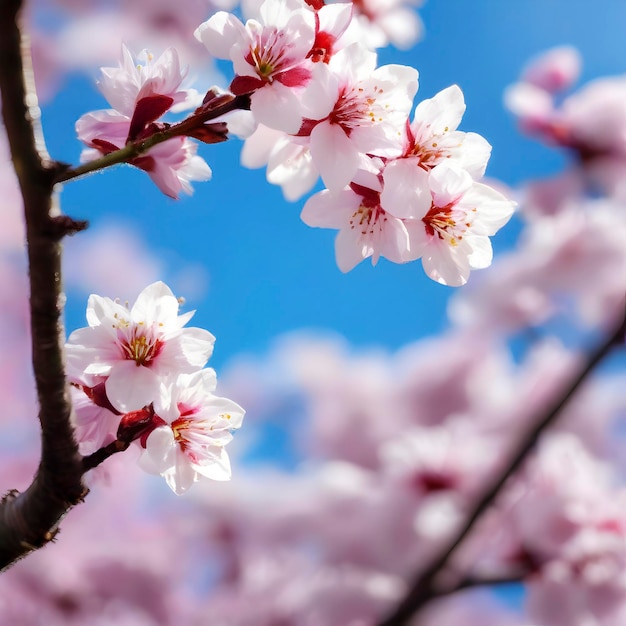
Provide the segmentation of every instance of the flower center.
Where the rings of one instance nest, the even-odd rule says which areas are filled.
[[[286,55],[286,47],[284,43],[284,33],[275,28],[257,35],[255,45],[251,48],[246,60],[256,68],[257,75],[263,80],[267,82],[273,82],[273,75],[279,71],[283,70],[287,62]]]
[[[135,361],[138,366],[149,366],[160,353],[165,343],[157,337],[150,337],[143,328],[134,327],[130,333],[121,339],[120,344],[125,359]]]
[[[462,239],[465,233],[471,226],[471,222],[466,214],[456,209],[456,203],[452,202],[442,207],[438,207],[433,203],[429,211],[422,219],[425,225],[426,231],[430,236],[437,236],[442,240],[446,240],[450,246],[457,246]]]
[[[374,190],[354,182],[351,182],[350,187],[354,193],[361,196],[361,201],[360,205],[350,218],[349,223],[351,229],[359,228],[362,235],[373,235],[376,226],[381,230],[384,223],[388,219],[386,213],[382,208],[380,202],[380,192]]]
[[[337,124],[341,126],[345,133],[349,136],[352,130],[357,127],[382,121],[383,119],[381,106],[377,104],[376,96],[382,94],[383,90],[377,87],[373,87],[373,93],[368,95],[362,87],[357,87],[341,94],[337,101],[333,110],[328,117],[331,124]]]
[[[428,145],[420,144],[416,144],[410,152],[410,156],[416,156],[419,160],[418,166],[427,171],[436,166],[440,161],[448,156],[445,150],[439,147],[438,142],[433,142]]]

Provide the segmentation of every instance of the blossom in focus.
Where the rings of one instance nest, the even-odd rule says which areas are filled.
[[[90,112],[82,116],[76,123],[76,131],[79,139],[89,147],[81,155],[81,161],[86,162],[119,150],[132,141],[149,136],[163,127],[155,122],[174,106],[183,106],[192,96],[191,91],[179,89],[186,72],[181,70],[176,50],[170,48],[155,61],[147,52],[141,53],[147,62],[143,65],[136,65],[128,49],[123,46],[121,66],[117,68],[102,67],[103,76],[99,84],[100,90],[114,108]],[[145,171],[165,195],[176,199],[181,191],[192,193],[191,181],[203,181],[211,178],[212,172],[204,160],[196,154],[198,146],[186,137],[178,136],[158,144],[140,156],[130,159],[129,163]]]
[[[339,229],[335,244],[337,266],[344,272],[348,272],[364,259],[371,257],[374,266],[381,255],[396,263],[401,263],[411,260],[409,234],[402,219],[382,208],[380,195],[381,187],[379,178],[371,172],[360,171],[356,177],[358,181],[340,191],[324,190],[314,195],[306,202],[301,214],[302,220],[309,226]]]
[[[100,90],[113,109],[131,118],[136,114],[137,104],[143,100],[146,104],[148,99],[152,99],[154,105],[159,100],[166,111],[174,105],[180,105],[190,98],[192,92],[179,88],[187,73],[187,69],[181,69],[177,51],[173,48],[168,48],[157,60],[146,49],[137,56],[138,64],[126,46],[122,46],[122,57],[119,67],[105,67],[101,68],[102,76],[98,83]]]
[[[212,173],[210,167],[197,153],[197,144],[186,137],[178,136],[158,144],[142,155],[131,159],[129,163],[145,171],[164,194],[174,199],[178,198],[181,190],[190,195],[193,191],[190,182],[210,180]],[[91,148],[82,151],[81,162],[87,162],[123,148],[127,139],[131,123],[129,119],[111,110],[104,110],[85,114],[77,121],[76,126],[79,139]]]
[[[279,2],[266,0],[260,8],[260,20],[249,19],[244,26],[236,16],[223,11],[218,12],[196,29],[195,35],[215,58],[232,59],[236,76],[231,85],[231,91],[236,94],[251,93],[251,110],[256,120],[272,128],[294,133],[298,131],[301,121],[299,97],[296,92],[307,84],[310,78],[310,62],[307,57],[315,41],[315,15],[297,0],[283,0]]]
[[[314,195],[305,204],[301,217],[310,226],[340,229],[335,244],[337,263],[342,271],[347,272],[365,258],[371,257],[374,265],[381,255],[396,263],[402,263],[422,258],[423,267],[430,278],[445,285],[458,286],[466,283],[471,269],[480,269],[489,266],[493,257],[489,237],[505,224],[512,215],[515,204],[487,185],[476,183],[466,171],[447,162],[443,162],[429,172],[411,165],[402,171],[403,177],[398,176],[391,192],[385,193],[380,177],[371,172],[360,170],[355,182],[341,191],[325,190]]]
[[[422,101],[417,105],[412,123],[407,126],[406,148],[402,158],[427,171],[448,159],[456,165],[464,169],[476,180],[483,176],[491,151],[491,146],[484,138],[476,133],[458,131],[457,129],[466,108],[462,91],[457,85],[453,85],[437,93],[434,97]]]
[[[315,13],[315,41],[308,55],[313,62],[321,62],[328,63],[332,57],[343,45],[339,41],[352,21],[354,3],[323,4]]]
[[[167,285],[161,282],[155,282],[140,293],[131,309],[109,298],[90,295],[87,311],[88,327],[76,330],[70,336],[66,345],[69,378],[75,382],[90,386],[96,377],[106,377],[105,387],[107,400],[120,413],[137,410],[153,402],[159,395],[162,378],[177,373],[191,373],[203,367],[212,353],[215,337],[207,331],[199,328],[183,328],[194,312],[178,315],[179,303]]]
[[[369,153],[384,157],[400,156],[402,149],[401,136],[418,87],[418,72],[414,68],[400,65],[387,65],[376,68],[376,55],[359,44],[352,44],[336,53],[327,64],[317,64],[313,71],[313,76],[302,97],[302,108],[304,120],[300,135],[310,135],[310,152],[325,184],[330,190],[337,191],[349,184]]]
[[[491,264],[493,254],[489,237],[495,234],[512,216],[515,204],[491,187],[474,181],[467,172],[448,163],[442,163],[429,173],[429,184],[432,197],[430,208],[422,215],[417,214],[415,219],[405,221],[411,240],[412,253],[417,258],[421,257],[424,269],[429,277],[444,285],[457,286],[465,284],[472,269],[483,269]],[[384,207],[399,214],[403,208],[396,202],[392,202]]]
[[[140,460],[141,467],[148,472],[162,475],[172,490],[179,495],[183,493],[202,476],[216,480],[229,480],[231,473],[229,458],[223,447],[232,440],[232,430],[240,428],[245,411],[233,401],[213,395],[216,383],[214,370],[205,369],[191,374],[180,374],[173,382],[162,386],[160,395],[154,405],[155,415],[160,425],[153,429],[141,444],[146,448]]]

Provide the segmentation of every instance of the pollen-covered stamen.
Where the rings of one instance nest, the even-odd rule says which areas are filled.
[[[129,332],[118,325],[118,330],[119,344],[125,359],[135,361],[138,366],[149,366],[160,353],[163,347],[164,343],[161,339],[152,332],[143,327],[133,327]]]
[[[449,146],[444,143],[445,136],[438,135],[438,136],[428,138],[421,141],[414,141],[412,145],[407,151],[405,156],[410,157],[417,157],[419,161],[418,165],[426,171],[430,170],[443,160],[451,156]],[[444,130],[444,135],[450,131],[447,126]]]
[[[275,74],[284,71],[290,67],[288,58],[286,53],[289,47],[285,40],[285,33],[275,28],[265,31],[257,36],[254,46],[251,46],[248,54],[245,59],[256,68],[257,75],[263,80],[270,83],[273,82]]]
[[[452,202],[442,207],[437,206],[433,203],[429,211],[422,219],[428,235],[432,236],[436,235],[439,239],[447,241],[450,246],[454,246],[458,245],[471,225],[471,220],[469,215],[464,211],[457,209],[456,202]],[[476,211],[475,207],[472,212]]]
[[[373,235],[376,229],[381,230],[384,223],[388,219],[386,213],[382,208],[380,204],[380,195],[379,193],[352,183],[351,186],[358,194],[357,188],[363,189],[367,191],[367,195],[362,197],[361,203],[357,209],[352,215],[349,220],[349,225],[351,229],[359,229],[362,235]]]
[[[330,123],[340,125],[348,137],[354,128],[369,125],[383,121],[386,107],[381,106],[376,99],[383,94],[384,90],[378,87],[374,86],[371,92],[367,93],[364,88],[360,87],[351,89],[341,94],[328,118]]]
[[[449,158],[450,155],[448,151],[440,147],[436,141],[426,144],[416,144],[407,156],[417,157],[419,159],[418,166],[427,171],[429,171],[445,158]]]

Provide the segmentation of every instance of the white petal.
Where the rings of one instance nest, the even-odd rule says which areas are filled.
[[[411,259],[409,257],[410,253],[409,238],[408,233],[402,221],[390,215],[384,224],[384,228],[379,238],[378,244],[379,248],[377,251],[380,255],[395,263],[404,263]]]
[[[489,237],[477,236],[475,237],[471,237],[469,244],[472,249],[472,251],[469,257],[469,265],[474,269],[482,269],[491,265],[493,257],[493,252],[491,243]]]
[[[293,134],[297,133],[302,123],[302,116],[300,110],[300,101],[293,89],[285,86],[276,81],[271,85],[266,85],[253,93],[251,99],[251,111],[257,121],[271,128]]]
[[[233,46],[239,45],[243,42],[247,41],[248,37],[243,24],[234,16],[224,11],[220,11],[215,14],[207,21],[201,24],[194,33],[194,36],[205,45],[211,55],[217,58],[224,59],[230,58],[230,53]]]
[[[174,467],[163,473],[162,474],[168,485],[177,495],[181,495],[188,490],[191,485],[198,480],[196,471],[191,463],[177,445],[176,454],[176,461]]]
[[[398,218],[405,219],[421,219],[432,206],[432,198],[429,183],[429,174],[418,165],[418,159],[408,158],[392,161],[383,172],[384,187],[381,196],[381,205],[385,211]]]
[[[166,324],[168,327],[170,322],[174,322],[177,317],[179,305],[178,301],[168,286],[160,280],[148,286],[142,290],[131,310],[131,317],[136,322],[144,322],[146,326],[150,326],[154,323]]]
[[[206,363],[212,354],[215,341],[215,336],[203,329],[194,327],[182,329],[178,342],[186,361],[195,368],[202,368]]]
[[[229,399],[221,397],[207,395],[204,405],[199,415],[205,416],[209,415],[219,417],[227,421],[229,429],[236,429],[241,427],[245,413],[244,409],[236,403]]]
[[[412,127],[416,135],[422,134],[426,125],[430,136],[443,134],[447,132],[456,130],[466,109],[462,91],[457,85],[453,85],[441,91],[432,98],[420,102],[416,108]]]
[[[465,192],[469,190],[473,183],[470,175],[462,169],[447,162],[443,162],[430,171],[429,180],[429,184],[435,205],[442,207],[452,202],[456,202]]]
[[[176,444],[174,438],[172,430],[169,426],[162,426],[153,430],[148,437],[146,441],[146,448],[139,460],[140,467],[145,471],[152,474],[160,474],[166,471],[172,467],[175,461]]]
[[[332,191],[339,191],[349,184],[357,171],[361,160],[359,153],[340,126],[333,124],[322,122],[315,127],[311,134],[310,150],[315,164],[327,188]]]
[[[372,247],[363,238],[358,229],[343,228],[338,234],[335,241],[336,262],[340,270],[345,273],[351,270],[364,259],[372,255],[373,251]]]
[[[349,216],[353,214],[360,205],[360,197],[350,190],[343,190],[339,192],[333,193],[328,190],[324,190],[310,197],[305,204],[301,213],[301,218],[305,224],[313,227],[330,228],[335,228],[339,229],[346,226]]]
[[[467,255],[458,254],[455,250],[452,250],[446,243],[433,245],[429,251],[422,256],[422,263],[425,271],[430,278],[444,285],[451,286],[460,286],[466,283],[470,273],[470,269]]]
[[[230,480],[231,476],[231,467],[228,455],[222,447],[216,450],[217,454],[216,458],[211,460],[211,462],[206,464],[194,464],[193,467],[195,471],[203,476],[213,480],[222,481]]]
[[[338,77],[330,71],[326,64],[317,64],[313,70],[311,79],[302,95],[302,106],[301,110],[303,117],[313,120],[317,120],[324,119],[333,109],[337,101],[339,94],[339,84]]]
[[[159,396],[159,380],[153,371],[143,366],[138,366],[135,361],[128,360],[116,363],[111,369],[111,373],[105,384],[107,396],[112,405],[122,413],[140,409],[154,401]]]

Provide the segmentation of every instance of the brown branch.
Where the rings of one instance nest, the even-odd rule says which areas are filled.
[[[82,462],[83,472],[86,472],[96,467],[112,455],[127,450],[131,442],[122,441],[116,440],[87,456],[83,457]]]
[[[184,120],[155,133],[146,138],[132,141],[122,148],[97,159],[88,162],[74,168],[65,168],[59,172],[54,182],[59,183],[66,182],[93,172],[121,163],[126,163],[145,153],[151,148],[158,144],[178,136],[188,136],[207,122],[232,111],[249,109],[249,95],[235,96],[229,92],[218,96],[206,106]]]
[[[53,183],[60,167],[46,155],[39,124],[39,114],[30,65],[30,55],[21,51],[25,48],[19,23],[22,4],[21,0],[0,0],[0,88],[3,118],[24,203],[30,280],[30,303],[32,344],[32,360],[40,410],[41,438],[41,461],[32,483],[24,493],[11,491],[0,501],[0,569],[5,569],[31,551],[44,545],[54,537],[61,519],[72,506],[82,501],[87,491],[82,482],[83,468],[70,421],[71,405],[65,379],[63,343],[65,335],[62,323],[61,259],[60,240],[64,234],[79,229],[81,224],[60,219],[52,201]]]
[[[508,480],[520,467],[545,429],[552,424],[581,385],[614,347],[624,343],[626,332],[626,315],[606,340],[588,355],[583,366],[560,396],[530,426],[520,437],[505,467],[487,488],[469,513],[463,526],[452,539],[431,561],[419,574],[411,584],[408,592],[395,609],[379,626],[402,626],[426,604],[435,597],[441,595],[441,591],[438,587],[438,579],[446,568],[457,549],[473,528],[476,522],[494,501]]]

